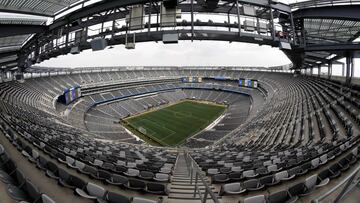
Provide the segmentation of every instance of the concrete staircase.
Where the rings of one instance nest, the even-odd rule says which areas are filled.
[[[173,203],[201,203],[200,198],[198,194],[194,196],[195,184],[195,180],[194,178],[192,183],[191,185],[189,171],[186,162],[185,157],[183,153],[180,153],[177,160],[171,182],[169,194],[168,198],[168,202]],[[199,187],[202,194],[202,196],[205,192],[205,187],[203,183],[198,178],[198,187]],[[210,180],[207,180],[213,192],[217,194],[214,190],[214,186],[211,185]],[[209,194],[207,202],[213,202]],[[195,179],[195,174],[194,177]]]

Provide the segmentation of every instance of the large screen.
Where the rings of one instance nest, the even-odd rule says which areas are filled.
[[[257,80],[249,79],[240,78],[239,81],[239,86],[242,87],[257,88],[258,86],[258,82]]]
[[[81,97],[81,90],[80,86],[74,86],[76,87],[67,88],[64,90],[63,95],[60,96],[60,101],[64,102],[66,105],[72,102],[78,98]],[[61,99],[62,98],[64,99]]]
[[[183,83],[200,83],[202,82],[202,78],[200,77],[183,77],[182,80]]]

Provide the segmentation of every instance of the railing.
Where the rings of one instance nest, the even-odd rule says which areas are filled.
[[[200,199],[202,203],[206,203],[206,199],[207,201],[209,194],[214,203],[220,203],[218,199],[218,197],[212,190],[209,185],[207,181],[207,179],[203,174],[203,172],[198,165],[193,159],[188,152],[184,152],[184,155],[186,162],[189,174],[190,174],[190,183],[191,185],[195,184],[193,196],[195,198],[198,193]],[[203,195],[198,184],[200,180],[203,184],[205,188],[205,191]]]
[[[360,169],[360,164],[354,171],[330,190],[323,194],[319,197],[311,201],[313,203],[327,202],[340,203],[347,194],[355,187],[359,185],[360,181],[359,173]],[[344,184],[344,186],[340,192],[335,197],[335,192],[339,190]]]

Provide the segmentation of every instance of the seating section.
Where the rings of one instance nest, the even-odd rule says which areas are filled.
[[[358,86],[348,86],[332,81],[319,78],[302,76],[294,77],[290,74],[261,71],[186,69],[159,69],[150,70],[144,69],[139,70],[109,71],[52,76],[29,79],[25,83],[9,82],[0,84],[0,117],[1,141],[8,140],[30,163],[59,185],[72,191],[79,197],[100,202],[131,202],[146,203],[161,202],[162,196],[168,196],[172,178],[178,155],[178,149],[170,148],[152,147],[127,132],[119,123],[121,119],[147,111],[151,109],[188,99],[216,102],[228,105],[223,118],[212,129],[200,133],[188,139],[184,145],[188,150],[191,156],[210,179],[212,184],[218,188],[218,196],[240,197],[244,194],[251,194],[245,198],[239,198],[240,202],[295,202],[300,198],[326,186],[358,163],[360,139],[360,92]],[[54,202],[49,194],[44,194],[30,180],[26,179],[16,164],[5,152],[4,148],[0,144],[0,183],[6,185],[7,195],[16,201],[39,202]],[[67,106],[57,103],[56,99],[64,89],[76,85],[82,85],[83,96]],[[250,78],[259,80],[259,89],[239,87],[236,78]],[[201,83],[182,83],[181,78],[187,76],[204,78]],[[278,186],[285,182],[289,187],[278,190],[268,190]],[[214,77],[232,78],[234,81],[213,80]],[[252,192],[266,190],[263,194]],[[115,191],[107,187],[117,187]]]
[[[10,158],[8,156],[2,145],[0,143],[0,184],[6,185],[7,194],[2,194],[3,198],[7,195],[12,199],[21,202],[28,202],[51,203],[55,203],[55,201],[50,198],[47,194],[41,193],[36,185],[35,185],[29,180],[25,177],[21,170],[18,169],[15,162]]]

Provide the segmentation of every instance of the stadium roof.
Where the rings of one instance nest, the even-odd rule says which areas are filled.
[[[309,0],[290,4],[293,11],[295,21],[295,30],[305,32],[305,37],[300,33],[296,34],[300,37],[304,39],[306,48],[301,52],[305,53],[305,59],[302,60],[303,67],[314,66],[321,64],[325,64],[331,60],[337,61],[338,57],[333,55],[340,47],[347,43],[352,42],[360,36],[360,14],[359,10],[360,0]],[[99,10],[99,7],[106,4],[103,9],[108,8],[113,1],[99,0],[0,0],[0,12],[5,12],[0,15],[0,60],[0,68],[14,68],[8,65],[16,62],[15,57],[22,47],[34,36],[39,33],[49,30],[49,24],[51,29],[58,26],[65,26],[60,23],[51,23],[49,22],[67,21],[66,16],[81,11],[86,11],[87,15],[96,14],[94,10]],[[73,14],[71,18],[80,17],[73,19],[70,23],[83,16]],[[324,45],[331,44],[331,50],[324,49]],[[118,8],[117,4],[114,4],[113,8]],[[141,2],[136,0],[127,2]],[[250,0],[241,0],[246,3]],[[340,46],[333,48],[335,44]],[[59,33],[50,33],[53,35]],[[94,18],[93,21],[98,20]],[[225,0],[230,2],[231,0]],[[352,48],[349,44],[349,48]]]
[[[60,11],[70,6],[75,3],[79,2],[83,2],[83,0],[0,0],[0,11],[5,12],[20,13],[36,15],[43,16],[49,16],[49,17],[53,16]]]

